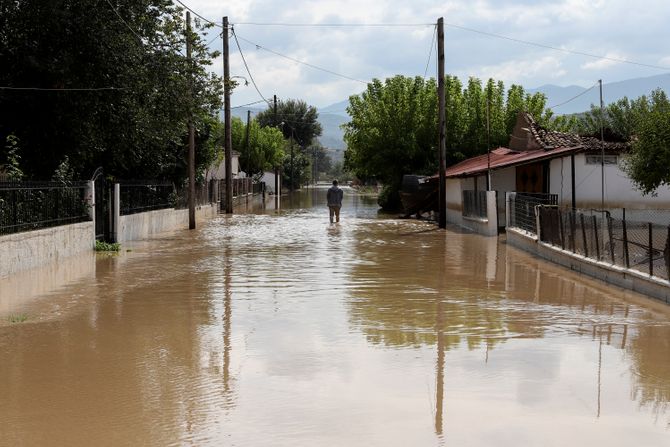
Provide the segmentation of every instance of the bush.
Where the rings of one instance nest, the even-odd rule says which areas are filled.
[[[383,210],[388,211],[397,211],[401,209],[401,205],[399,191],[399,187],[394,185],[385,185],[382,190],[379,194],[378,199],[378,203]]]

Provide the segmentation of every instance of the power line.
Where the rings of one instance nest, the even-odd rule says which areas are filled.
[[[114,7],[110,1],[111,0],[106,0],[107,3],[110,7],[115,13],[118,17],[134,35],[139,39],[140,43],[144,43],[142,38],[123,18],[118,11]]]
[[[287,59],[297,63],[305,65],[312,68],[340,77],[367,85],[367,82],[332,71],[297,59],[291,57],[277,52],[268,48],[262,46],[249,40],[242,37],[243,36],[237,36],[242,40],[250,44],[255,46],[257,49],[261,49],[276,55]]]
[[[267,26],[288,27],[422,27],[435,26],[435,23],[299,23],[265,22],[238,22],[233,25]]]
[[[222,28],[224,26],[220,23],[218,23],[208,19],[204,17],[192,9],[180,0],[174,0],[196,16],[206,22],[211,24]]]
[[[426,78],[430,62],[435,41],[435,39],[437,31],[437,26],[435,26],[433,35],[431,40],[431,44],[428,57],[428,61],[427,61],[423,78],[425,79]]]
[[[89,88],[50,88],[28,87],[20,87],[0,86],[0,90],[7,90],[30,91],[55,91],[59,92],[74,91],[103,91],[124,90],[128,90],[128,88],[122,87],[111,87]]]
[[[267,102],[263,99],[264,100],[260,100],[253,102],[232,107],[231,108],[231,109],[235,109],[250,106],[255,105],[260,103],[264,103]],[[254,113],[253,110],[252,113]]]
[[[503,35],[488,32],[445,22],[445,26],[470,32],[497,38],[514,42],[562,52],[572,54],[584,56],[596,59],[612,61],[614,62],[634,65],[663,70],[670,70],[670,67],[666,67],[632,61],[624,59],[616,58],[594,54],[576,50],[556,47],[544,44],[515,38]]]
[[[584,95],[593,89],[598,85],[597,81],[596,83],[587,89],[571,98],[565,101],[555,105],[547,107],[548,109],[552,109],[557,108],[566,104]]]
[[[246,70],[250,77],[251,81],[259,95],[269,106],[270,102],[263,96],[258,87],[250,71],[247,63],[233,27],[232,29],[232,33],[241,56]]]

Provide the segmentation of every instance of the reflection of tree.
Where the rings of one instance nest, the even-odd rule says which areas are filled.
[[[649,325],[640,327],[636,334],[631,336],[626,350],[632,361],[631,367],[633,381],[632,396],[641,406],[650,408],[657,416],[666,412],[670,403],[670,328],[666,325],[660,326]]]

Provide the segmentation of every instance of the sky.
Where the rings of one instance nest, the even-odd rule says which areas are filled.
[[[231,0],[182,0],[191,10],[219,23],[226,14],[234,27],[251,74],[263,96],[269,99],[276,94],[279,99],[299,98],[317,107],[324,107],[365,91],[366,82],[374,78],[382,79],[398,74],[409,76],[436,76],[436,46],[432,45],[437,18],[444,17],[446,72],[466,80],[471,76],[504,80],[506,87],[515,82],[530,90],[547,84],[590,87],[600,78],[606,83],[670,72],[670,26],[670,2],[666,0],[399,0]],[[668,68],[659,69],[593,58],[526,44],[457,28],[463,27],[548,46]],[[236,106],[261,100],[259,94],[250,82],[248,86],[241,83],[232,94],[232,105]],[[250,81],[234,39],[231,38],[231,76],[242,76]],[[300,26],[271,26],[266,23],[299,24],[399,24],[412,26],[306,27]],[[274,54],[267,49],[354,79],[349,79],[318,70]],[[215,49],[222,49],[222,42],[211,32],[207,39]],[[217,58],[211,69],[222,75],[222,58]]]

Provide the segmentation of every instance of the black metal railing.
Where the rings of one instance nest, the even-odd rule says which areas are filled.
[[[87,196],[88,182],[70,182],[66,184],[59,182],[0,182],[0,234],[8,234],[87,221],[91,220],[89,199]]]
[[[558,201],[558,195],[554,194],[536,193],[511,193],[509,196],[509,226],[522,229],[535,234],[537,231],[536,226],[535,207],[539,205],[557,205]]]
[[[175,188],[172,182],[166,181],[144,180],[146,181],[121,181],[119,186],[120,198],[120,215],[127,215],[156,210],[170,208],[174,207],[176,199]]]
[[[541,206],[538,208],[540,219],[540,239],[545,242],[585,257],[638,271],[665,279],[670,279],[670,218],[666,210],[643,210],[636,213],[636,218],[647,217],[646,221],[632,220],[626,219],[626,210],[575,210]]]
[[[463,190],[463,205],[462,216],[467,217],[482,218],[484,219],[488,217],[487,210],[487,191]]]

